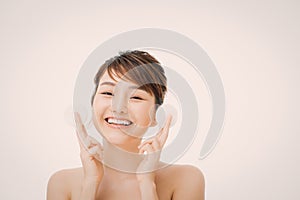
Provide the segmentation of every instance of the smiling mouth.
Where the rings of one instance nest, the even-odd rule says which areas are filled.
[[[110,117],[106,117],[108,118],[105,118],[105,120],[108,124],[120,126],[131,126],[129,125],[134,124],[130,121],[125,119],[119,119]]]

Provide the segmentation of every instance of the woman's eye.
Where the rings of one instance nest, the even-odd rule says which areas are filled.
[[[132,98],[131,96],[131,99],[144,100],[142,98],[137,96],[133,96]]]
[[[114,95],[110,92],[103,92],[100,94],[111,96],[112,96]]]

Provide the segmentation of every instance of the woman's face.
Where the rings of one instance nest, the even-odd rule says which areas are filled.
[[[155,97],[143,90],[137,89],[138,85],[134,84],[134,83],[122,80],[116,77],[113,80],[106,71],[103,75],[99,82],[99,85],[94,98],[93,105],[94,122],[95,126],[102,135],[104,137],[111,143],[116,144],[120,144],[134,138],[141,138],[149,126],[152,126],[156,124],[155,117]]]

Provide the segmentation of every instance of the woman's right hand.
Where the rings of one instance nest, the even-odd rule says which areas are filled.
[[[102,159],[103,149],[101,144],[95,139],[87,134],[86,128],[82,122],[81,118],[79,114],[80,113],[75,113],[75,117],[77,130],[76,130],[79,143],[80,147],[80,156],[83,167],[84,176],[83,181],[84,182],[89,184],[91,183],[100,184],[101,181],[103,176],[103,165],[101,161]]]

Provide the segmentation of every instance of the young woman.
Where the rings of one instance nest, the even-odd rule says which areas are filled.
[[[142,142],[142,138],[149,127],[157,124],[155,115],[158,107],[162,104],[167,89],[165,73],[159,62],[147,52],[135,50],[125,52],[106,61],[100,68],[95,78],[95,91],[92,98],[93,120],[95,126],[104,139],[103,146],[90,136],[89,137],[79,115],[75,113],[77,129],[81,151],[80,155],[82,163],[82,168],[62,170],[52,175],[48,183],[47,200],[54,200],[178,200],[204,200],[204,176],[198,168],[186,165],[168,165],[159,161],[159,155],[167,139],[172,116],[168,116],[164,125],[154,137]]]

